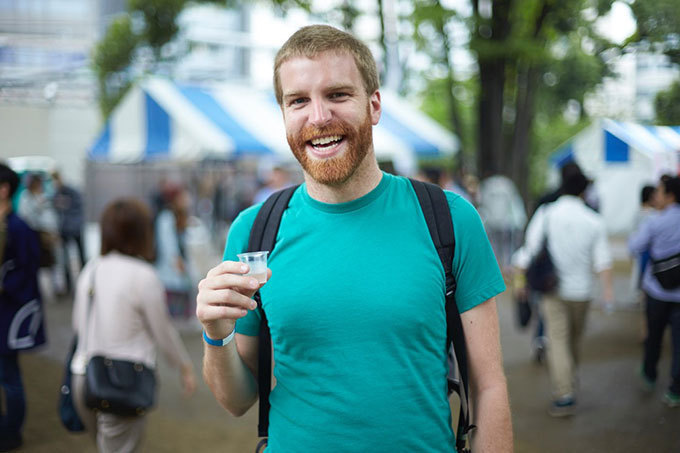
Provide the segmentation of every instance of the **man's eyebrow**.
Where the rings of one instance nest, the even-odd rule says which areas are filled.
[[[283,94],[283,98],[288,99],[294,98],[303,97],[305,96],[304,92],[300,91],[294,91],[286,93]]]
[[[331,92],[340,91],[356,92],[356,87],[352,85],[342,84],[338,84],[340,85],[333,85],[327,88],[327,91],[333,91]]]

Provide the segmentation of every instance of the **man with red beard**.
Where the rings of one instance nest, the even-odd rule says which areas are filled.
[[[248,267],[238,262],[236,255],[247,249],[250,230],[261,203],[243,211],[231,226],[222,263],[212,269],[199,285],[197,316],[203,325],[205,342],[204,377],[220,404],[236,416],[244,414],[257,399],[257,337],[263,309],[271,332],[276,383],[270,395],[268,453],[300,451],[331,452],[453,451],[455,444],[447,395],[446,324],[443,271],[413,188],[407,179],[380,172],[372,144],[372,128],[380,119],[381,103],[376,66],[368,47],[349,34],[325,25],[300,28],[279,50],[274,64],[274,84],[290,147],[303,168],[305,183],[296,189],[282,218],[276,244],[268,261],[270,279],[263,286],[247,275]],[[461,197],[447,191],[456,239],[453,273],[457,280],[456,301],[462,318],[469,360],[472,406],[477,427],[472,438],[475,451],[502,452],[513,451],[511,422],[505,378],[502,367],[495,296],[506,289],[477,212]],[[262,309],[250,298],[260,288]]]

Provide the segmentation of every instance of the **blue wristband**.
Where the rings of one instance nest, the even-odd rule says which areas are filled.
[[[215,340],[208,337],[205,331],[204,329],[203,331],[203,338],[206,343],[213,346],[225,346],[230,343],[233,339],[235,335],[235,328],[234,331],[225,338],[219,340]]]

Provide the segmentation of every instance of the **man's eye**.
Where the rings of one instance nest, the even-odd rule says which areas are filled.
[[[293,99],[290,103],[290,105],[299,105],[304,103],[305,101],[306,103],[306,98],[295,98],[297,99]]]
[[[330,96],[331,99],[339,99],[348,96],[348,94],[343,92],[340,92],[336,93],[332,93]]]

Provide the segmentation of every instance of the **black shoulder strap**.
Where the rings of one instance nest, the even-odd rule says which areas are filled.
[[[445,272],[446,296],[447,340],[446,349],[451,360],[451,345],[453,346],[454,360],[457,365],[460,381],[460,385],[450,388],[449,391],[457,390],[460,396],[461,408],[456,436],[457,449],[462,452],[466,448],[467,434],[475,426],[470,424],[470,419],[468,395],[468,382],[467,353],[461,318],[455,300],[456,281],[452,271],[452,264],[455,248],[455,238],[450,210],[444,191],[436,185],[416,180],[410,179],[416,193],[432,239]]]
[[[248,247],[248,251],[272,251],[275,245],[277,235],[283,214],[287,207],[291,197],[298,186],[292,186],[274,193],[266,200],[257,215],[251,228]],[[266,317],[263,308],[259,291],[255,296],[260,311],[261,317],[258,346],[258,378],[259,412],[258,435],[265,438],[268,434],[269,412],[269,396],[271,388],[271,337]]]

